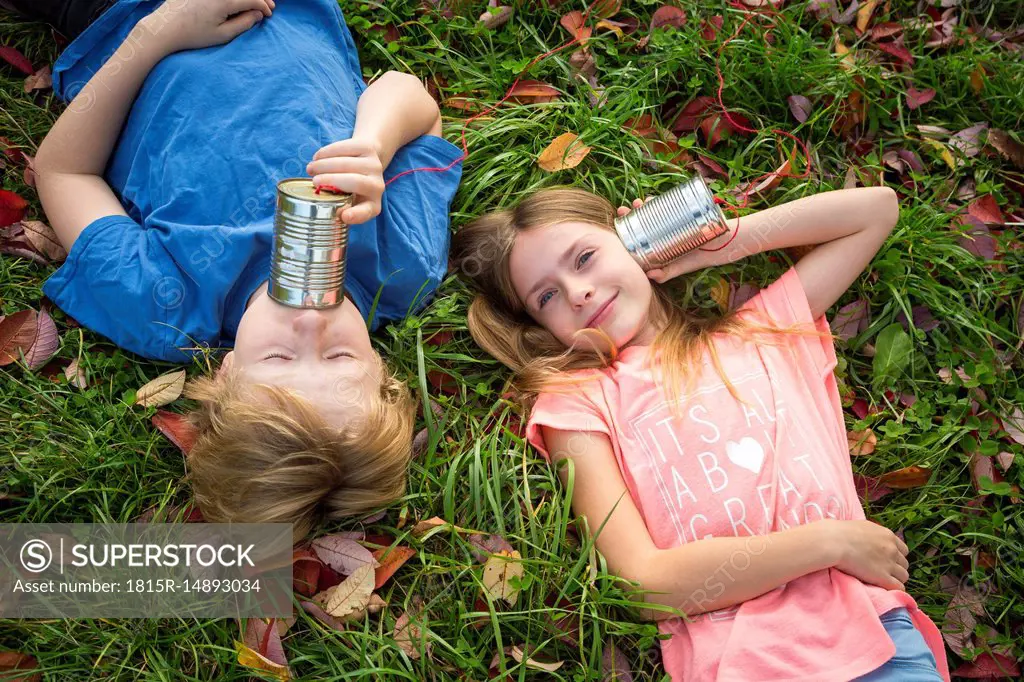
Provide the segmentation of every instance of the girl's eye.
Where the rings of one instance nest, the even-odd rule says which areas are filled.
[[[585,262],[590,260],[590,256],[594,255],[594,250],[583,253],[580,257],[578,263],[578,267],[585,263]]]
[[[325,359],[332,360],[340,357],[344,357],[348,356],[353,357],[351,353],[342,351],[329,356]]]
[[[281,354],[277,353],[269,353],[264,359],[276,358],[287,359],[287,357]]]
[[[543,308],[545,304],[549,299],[549,294],[553,296],[553,292],[548,291],[543,294],[539,300],[538,305],[539,308]]]

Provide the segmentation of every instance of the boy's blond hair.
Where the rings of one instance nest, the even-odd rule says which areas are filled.
[[[379,393],[368,400],[362,417],[340,429],[331,425],[311,402],[282,387],[249,384],[235,370],[193,379],[184,393],[201,404],[188,416],[198,435],[188,457],[188,475],[198,507],[208,522],[294,523],[294,541],[299,542],[320,522],[364,514],[390,503],[404,494],[412,444],[416,408],[407,385],[388,370],[378,356],[382,378]]]

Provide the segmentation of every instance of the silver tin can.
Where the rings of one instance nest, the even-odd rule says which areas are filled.
[[[695,175],[691,179],[672,188],[665,193],[652,198],[626,215],[615,220],[615,230],[632,257],[646,270],[660,267],[727,232],[728,228],[722,211],[714,201],[714,196],[700,175]]]
[[[338,210],[351,203],[351,195],[334,193],[323,190],[317,194],[310,178],[289,178],[278,182],[270,274],[268,289],[269,296],[277,302],[296,308],[328,308],[343,303],[348,229],[336,216]]]

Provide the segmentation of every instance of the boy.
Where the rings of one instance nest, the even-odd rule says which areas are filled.
[[[66,49],[54,67],[54,91],[70,103],[43,142],[36,157],[37,189],[50,223],[69,252],[66,263],[43,285],[47,297],[83,324],[132,352],[154,359],[186,362],[200,347],[234,346],[214,376],[195,380],[185,392],[202,405],[191,417],[199,432],[188,461],[190,480],[204,518],[213,522],[293,522],[296,541],[321,520],[366,512],[403,494],[415,409],[407,387],[393,376],[371,346],[366,323],[374,310],[370,331],[425,302],[445,274],[449,238],[447,213],[461,174],[461,151],[441,138],[439,108],[415,77],[391,71],[366,87],[353,42],[335,0],[166,0],[121,0],[105,10]],[[328,310],[291,309],[267,296],[276,182],[309,173],[315,185],[332,185],[357,197],[339,218],[350,225],[344,304]],[[426,167],[446,169],[405,174],[383,191],[387,180],[407,170]],[[60,17],[90,15],[96,10],[72,12],[64,1]]]

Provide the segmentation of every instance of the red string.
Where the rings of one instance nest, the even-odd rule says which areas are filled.
[[[720,114],[726,118],[732,128],[751,133],[758,133],[757,129],[748,128],[732,117],[722,99],[724,80],[720,66],[723,50],[728,43],[735,39],[753,18],[763,16],[769,19],[768,25],[760,28],[774,29],[775,25],[771,19],[779,14],[773,9],[753,10],[738,0],[729,0],[730,7],[748,14],[728,39],[722,42],[717,51],[715,62],[716,76],[719,84],[716,94],[716,102],[720,109]],[[465,120],[462,127],[461,140],[463,153],[455,160],[444,167],[426,167],[407,170],[392,177],[385,185],[389,185],[400,177],[415,172],[442,172],[451,168],[468,157],[468,144],[466,138],[466,130],[472,121],[494,110],[509,98],[524,75],[539,61],[576,44],[583,44],[579,34],[564,44],[534,58],[521,71],[504,96],[493,105]],[[758,186],[763,179],[771,177],[792,177],[801,178],[809,176],[811,165],[811,158],[805,143],[788,132],[772,127],[771,132],[785,136],[793,140],[801,147],[806,161],[805,171],[798,175],[776,170],[763,174],[748,184],[742,195],[741,203],[733,205],[716,196],[713,201],[734,213],[748,206],[750,193]],[[733,234],[725,244],[715,248],[699,248],[703,251],[713,252],[726,248],[739,233],[739,216],[737,220]],[[580,28],[585,25],[594,6],[604,0],[595,0],[587,8],[582,17]]]

